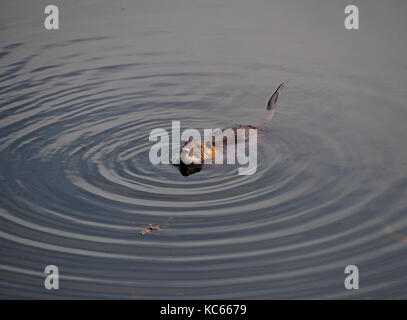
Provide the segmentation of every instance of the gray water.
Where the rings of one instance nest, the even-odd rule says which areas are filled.
[[[95,298],[124,299],[273,298],[338,299],[407,298],[407,185],[406,26],[407,3],[403,1],[353,1],[360,9],[360,30],[344,29],[346,1],[261,1],[131,0],[111,1],[54,1],[60,12],[60,31],[46,31],[43,25],[46,1],[6,1],[0,4],[0,298]],[[207,167],[186,178],[172,165],[151,165],[148,156],[152,144],[147,137],[153,128],[171,129],[171,120],[180,120],[182,128],[225,128],[238,124],[256,124],[266,116],[265,103],[274,89],[282,81],[288,81],[278,101],[277,112],[258,147],[258,170],[253,176],[238,176],[236,166]],[[44,287],[44,267],[51,264],[59,267],[61,289],[48,291]],[[346,290],[344,268],[351,264],[359,266],[360,290]],[[162,225],[162,229],[142,237],[138,234],[149,224]]]

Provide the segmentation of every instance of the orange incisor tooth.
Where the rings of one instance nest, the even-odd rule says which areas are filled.
[[[215,158],[216,152],[216,150],[214,146],[212,146],[212,158]]]

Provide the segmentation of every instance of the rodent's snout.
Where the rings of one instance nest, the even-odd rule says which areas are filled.
[[[191,150],[189,148],[183,147],[181,150],[181,160],[184,164],[188,165],[192,163],[190,162],[193,162],[189,154]]]
[[[215,153],[214,147],[209,148],[203,141],[191,141],[185,145],[181,150],[181,160],[184,164],[188,165],[192,163],[195,164],[203,164],[205,160],[210,159],[214,157]]]

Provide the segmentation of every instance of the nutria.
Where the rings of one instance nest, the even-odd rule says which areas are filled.
[[[183,146],[181,150],[179,169],[182,175],[187,176],[201,171],[204,161],[208,159],[214,159],[216,153],[214,137],[212,140],[212,145],[207,145],[204,140],[196,141],[190,138]],[[275,108],[280,91],[284,84],[283,82],[277,88],[268,101],[266,108],[269,112],[269,113],[265,120],[267,124],[273,117],[275,112]],[[245,138],[247,139],[250,128],[251,129],[258,129],[254,126],[250,125],[238,125],[229,129],[230,134],[234,136],[235,144],[237,143],[237,130],[241,129],[245,130]],[[228,137],[224,136],[223,139],[223,146],[226,147]],[[227,148],[223,148],[224,151]]]

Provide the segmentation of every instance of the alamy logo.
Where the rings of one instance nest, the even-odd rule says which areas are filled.
[[[59,11],[57,6],[55,5],[47,5],[44,10],[44,13],[49,15],[45,17],[44,23],[44,27],[48,30],[58,30],[59,28]]]
[[[44,270],[44,274],[46,274],[47,275],[44,281],[44,285],[47,290],[51,290],[52,289],[56,290],[59,289],[59,271],[57,266],[53,265],[47,265]]]
[[[348,14],[345,19],[344,24],[345,28],[348,30],[356,29],[357,31],[359,28],[359,11],[357,6],[353,5],[349,5],[345,7],[344,13],[347,14]]]
[[[359,289],[359,270],[357,266],[355,265],[347,265],[345,268],[344,273],[349,275],[345,278],[344,285],[347,290],[350,290]]]
[[[224,153],[226,156],[226,164],[236,164],[236,160],[241,165],[247,167],[239,167],[238,172],[239,175],[251,175],[255,173],[257,169],[257,129],[251,126],[231,128],[226,130],[216,129],[204,129],[204,135],[203,140],[199,131],[195,129],[187,129],[180,133],[180,121],[172,121],[172,139],[170,148],[170,142],[169,133],[164,128],[159,128],[152,130],[149,136],[150,141],[158,142],[152,146],[149,153],[150,162],[155,165],[162,164],[181,164],[185,166],[207,164],[224,164]],[[246,157],[246,146],[248,150],[248,154]],[[185,143],[181,148],[181,142]],[[170,149],[171,151],[171,163],[170,160]]]

